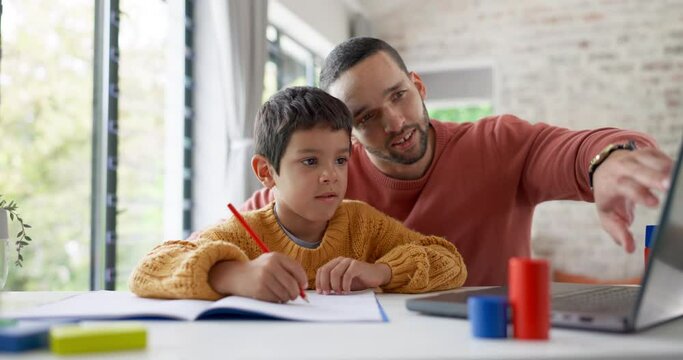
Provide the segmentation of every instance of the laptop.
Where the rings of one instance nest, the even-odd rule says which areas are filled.
[[[674,170],[670,189],[664,203],[647,266],[640,286],[614,286],[560,283],[551,283],[551,322],[552,326],[612,332],[636,332],[683,316],[683,145],[682,143]],[[407,309],[422,313],[434,315],[467,318],[467,297],[475,295],[507,295],[507,289],[503,286],[489,288],[454,292],[407,300]]]

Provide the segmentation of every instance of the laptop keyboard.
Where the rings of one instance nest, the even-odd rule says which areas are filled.
[[[552,306],[553,310],[562,311],[602,312],[621,313],[628,313],[633,309],[639,289],[639,287],[606,287],[587,290],[576,293],[564,294],[553,297],[552,302]]]

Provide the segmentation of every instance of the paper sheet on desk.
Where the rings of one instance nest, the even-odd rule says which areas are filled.
[[[246,318],[265,318],[321,322],[340,322],[383,321],[387,320],[372,291],[357,292],[350,295],[321,295],[311,292],[307,293],[310,303],[306,303],[300,299],[284,304],[277,304],[235,296],[230,296],[214,302],[199,300],[167,300],[140,298],[128,292],[96,291],[74,296],[59,301],[23,311],[6,313],[3,317],[22,319],[73,319],[77,320],[96,319],[100,320],[133,319],[165,319],[188,320]]]
[[[260,314],[281,319],[318,322],[323,321],[331,322],[356,321],[388,321],[375,296],[373,291],[365,291],[346,295],[322,295],[315,293],[307,293],[309,304],[300,298],[285,304],[270,303],[242,297],[227,297],[213,303],[199,318],[204,318],[207,314],[210,318],[214,309],[220,312],[227,308],[234,308],[243,310],[248,314]]]

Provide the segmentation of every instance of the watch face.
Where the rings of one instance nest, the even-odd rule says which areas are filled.
[[[611,144],[606,147],[591,160],[590,165],[594,167],[598,165],[608,154],[615,150],[617,145],[613,144]],[[595,169],[591,169],[589,170],[593,170]]]
[[[590,164],[591,166],[595,166],[596,162],[597,164],[601,158],[603,153],[598,153],[592,160],[591,158]]]

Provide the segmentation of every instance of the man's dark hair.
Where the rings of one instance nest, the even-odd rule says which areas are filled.
[[[312,87],[290,87],[278,92],[263,104],[256,117],[254,128],[255,153],[263,156],[268,160],[278,174],[280,169],[280,162],[293,133],[298,130],[307,130],[321,125],[336,130],[345,130],[351,136],[352,120],[351,115],[344,103],[320,89]]]
[[[322,67],[320,75],[320,87],[327,91],[333,82],[337,80],[343,73],[361,61],[381,51],[383,51],[390,56],[397,65],[407,74],[408,70],[402,58],[394,48],[383,40],[369,37],[355,37],[347,40],[336,46],[327,57]]]

